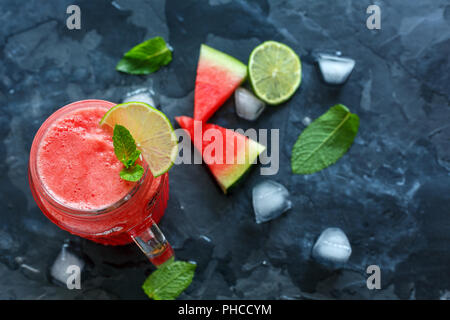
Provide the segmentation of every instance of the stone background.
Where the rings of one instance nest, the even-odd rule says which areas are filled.
[[[278,40],[291,46],[302,58],[303,78],[301,88],[287,104],[266,110],[255,124],[237,118],[231,98],[210,121],[229,128],[280,128],[280,171],[273,179],[286,185],[292,195],[293,209],[278,219],[261,225],[255,224],[251,202],[251,187],[263,178],[256,167],[244,182],[228,196],[222,194],[205,167],[200,165],[180,165],[172,168],[169,206],[161,225],[180,259],[197,261],[198,267],[194,282],[179,298],[204,299],[233,298],[272,299],[372,298],[379,299],[437,299],[450,297],[450,125],[449,89],[450,5],[445,0],[407,1],[226,1],[222,0],[194,1],[175,0],[167,1],[34,1],[2,0],[0,4],[0,194],[0,299],[147,299],[140,287],[153,268],[135,246],[105,247],[71,235],[53,225],[38,209],[29,190],[27,178],[28,155],[33,136],[43,121],[58,108],[73,101],[91,98],[119,101],[131,89],[151,86],[158,94],[161,107],[171,120],[178,115],[192,115],[195,74],[200,43],[205,43],[228,53],[245,62],[253,48],[264,40]],[[292,175],[290,168],[291,147],[304,127],[301,120],[307,116],[314,119],[336,103],[343,103],[361,118],[360,130],[352,148],[338,163],[316,174],[305,176]],[[117,73],[114,68],[122,54],[138,43],[153,36],[163,36],[174,49],[174,58],[170,65],[149,76],[133,76]],[[350,239],[353,253],[348,263],[339,270],[328,270],[310,259],[311,248],[321,231],[330,226],[342,227]],[[69,290],[52,282],[48,270],[66,238],[87,263],[82,279],[82,290]],[[315,52],[337,50],[356,60],[356,67],[348,81],[343,87],[329,87],[322,82],[314,61]],[[82,30],[68,30],[65,23],[67,5],[77,3],[82,11]],[[378,264],[382,271],[382,290],[369,291],[366,287],[366,266]],[[374,3],[381,7],[381,30],[368,30],[366,8]],[[24,264],[40,272],[32,272]]]

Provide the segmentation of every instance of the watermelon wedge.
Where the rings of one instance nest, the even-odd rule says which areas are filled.
[[[194,119],[206,122],[224,103],[232,94],[239,85],[245,80],[247,73],[247,67],[238,60],[224,53],[210,47],[206,45],[202,44],[198,64],[195,88],[194,107]]]
[[[224,193],[241,178],[244,174],[251,166],[261,152],[265,150],[264,146],[245,136],[228,129],[212,124],[203,123],[186,116],[181,116],[175,118],[181,127],[188,132],[195,146],[202,154],[203,160],[208,166]],[[222,150],[220,147],[214,148],[213,145],[220,146],[216,141],[215,134],[222,136]],[[201,139],[194,136],[194,131],[201,133]],[[212,132],[215,137],[210,137]],[[214,152],[210,151],[215,148]]]

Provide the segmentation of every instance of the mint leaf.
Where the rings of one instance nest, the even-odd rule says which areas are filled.
[[[138,164],[137,165],[129,167],[130,168],[123,168],[120,172],[120,177],[125,180],[134,182],[139,181],[142,176],[144,172],[144,170],[142,166]]]
[[[117,158],[124,164],[126,168],[131,167],[140,155],[140,151],[136,149],[136,144],[134,139],[129,131],[123,126],[119,125],[115,125],[113,133],[113,141],[114,151]]]
[[[141,151],[136,149],[133,153],[129,155],[129,159],[126,160],[126,163],[124,163],[125,167],[128,168],[134,165],[135,161],[138,159],[141,153]]]
[[[142,176],[144,172],[143,167],[139,165],[135,165],[135,161],[140,157],[141,151],[136,149],[136,144],[134,139],[128,129],[123,126],[116,124],[114,128],[113,135],[113,141],[114,151],[117,158],[124,164],[125,168],[120,171],[120,177],[125,180],[130,181],[138,181]]]
[[[140,75],[153,73],[171,62],[172,58],[172,51],[167,47],[166,43],[162,37],[154,37],[134,47],[126,53],[116,66],[116,70],[119,71],[131,74]]]
[[[145,293],[151,298],[155,300],[173,300],[179,296],[190,284],[194,276],[196,265],[192,263],[181,261],[172,261],[163,265],[155,271],[147,278],[142,287]]]
[[[293,147],[291,159],[291,163],[292,169],[295,174],[310,174],[321,170],[333,164],[346,153],[352,144],[358,130],[359,124],[359,118],[356,114],[352,114],[347,107],[341,104],[337,104],[329,109],[327,112],[312,122],[301,134]]]

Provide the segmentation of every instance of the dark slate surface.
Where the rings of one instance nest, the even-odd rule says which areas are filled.
[[[450,197],[450,154],[449,61],[450,7],[447,1],[375,1],[382,9],[381,31],[368,30],[365,25],[368,1],[231,1],[217,0],[190,2],[182,0],[160,1],[28,1],[2,0],[0,6],[0,138],[0,299],[99,298],[146,299],[139,287],[153,268],[134,246],[105,247],[68,234],[49,222],[34,203],[27,183],[27,160],[32,138],[42,122],[56,109],[72,101],[91,98],[119,101],[124,94],[134,88],[152,85],[159,94],[162,110],[171,117],[192,114],[194,81],[199,44],[206,43],[246,61],[251,50],[262,41],[272,39],[286,43],[301,55],[303,66],[303,82],[297,94],[285,105],[267,110],[255,124],[237,119],[231,99],[210,121],[232,128],[280,128],[280,172],[272,178],[285,184],[292,194],[293,209],[277,220],[261,225],[255,224],[251,204],[251,187],[261,179],[258,169],[252,171],[244,183],[228,196],[222,194],[203,165],[183,165],[172,168],[169,207],[161,225],[181,259],[197,261],[198,269],[193,284],[180,298],[285,298],[289,299],[316,298],[444,298],[450,296]],[[292,176],[289,163],[291,147],[304,126],[301,121],[305,116],[316,118],[335,103],[343,103],[360,116],[361,126],[354,146],[337,164],[317,174],[306,176]],[[173,63],[154,74],[144,77],[118,74],[113,67],[124,52],[139,42],[156,35],[164,36],[175,50]],[[350,260],[342,269],[332,271],[321,267],[310,258],[311,247],[322,230],[331,226],[341,227],[347,234],[354,250]],[[82,279],[82,291],[70,291],[51,282],[47,270],[67,238],[88,263]],[[338,50],[356,60],[356,68],[344,87],[330,87],[322,83],[313,57],[316,51]],[[82,30],[70,31],[65,27],[66,7],[74,2],[81,6]],[[365,286],[366,266],[378,264],[382,271],[382,290],[370,291]],[[36,273],[20,265],[19,261],[40,271]]]

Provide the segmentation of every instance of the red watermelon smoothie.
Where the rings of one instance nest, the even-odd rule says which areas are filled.
[[[29,170],[29,182],[34,197],[42,212],[53,222],[63,229],[79,236],[107,245],[120,245],[130,243],[133,239],[156,266],[173,256],[173,251],[155,223],[161,219],[167,206],[169,188],[168,173],[156,178],[153,177],[145,161],[140,160],[146,172],[139,182],[131,182],[120,179],[119,173],[123,166],[115,156],[112,138],[112,129],[100,127],[99,123],[104,114],[116,104],[100,100],[85,100],[70,104],[58,110],[45,121],[35,136],[30,153]]]

